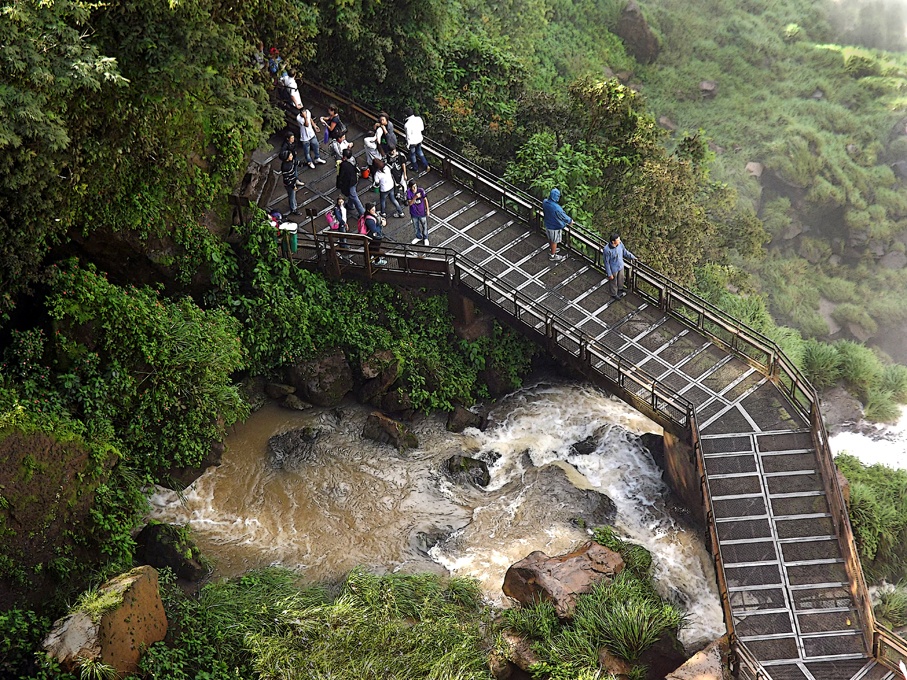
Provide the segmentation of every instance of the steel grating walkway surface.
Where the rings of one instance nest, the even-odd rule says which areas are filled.
[[[832,518],[810,429],[788,397],[760,371],[633,292],[617,302],[610,297],[602,272],[586,259],[572,256],[557,264],[548,261],[547,242],[540,231],[530,229],[525,221],[433,170],[418,179],[427,191],[431,208],[429,223],[431,248],[455,250],[494,279],[498,291],[520,292],[541,309],[552,311],[625,361],[651,376],[694,405],[709,493],[735,634],[773,680],[889,680],[896,676],[870,658]],[[303,166],[299,176],[306,186],[297,193],[300,210],[315,209],[318,231],[326,225],[323,215],[336,197],[334,163],[330,161],[311,170]],[[407,245],[414,236],[410,220],[388,218],[387,240]],[[262,202],[271,208],[287,210],[285,193],[280,183]],[[346,120],[361,164],[364,130]],[[377,200],[365,179],[358,186],[363,203]],[[258,161],[279,168],[275,152],[258,152]],[[506,308],[512,301],[506,292],[492,293],[491,301]],[[476,287],[482,283],[464,274],[461,284]],[[757,674],[743,668],[739,677],[757,678]],[[591,359],[592,368],[604,370],[603,361]],[[299,230],[309,228],[304,217]],[[321,106],[311,107],[316,117]]]

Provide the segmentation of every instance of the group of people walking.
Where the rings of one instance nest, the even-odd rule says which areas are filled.
[[[403,202],[407,206],[414,230],[413,244],[429,245],[428,222],[430,207],[425,189],[419,186],[417,177],[407,177],[407,169],[426,172],[430,169],[422,147],[425,122],[408,107],[405,111],[404,132],[409,151],[407,159],[398,149],[398,136],[390,117],[383,111],[364,140],[365,167],[357,165],[353,142],[347,140],[347,126],[343,123],[336,105],[329,106],[326,116],[319,117],[320,127],[314,120],[310,110],[303,105],[292,69],[287,69],[280,79],[297,114],[298,136],[293,128],[287,130],[280,154],[282,179],[288,195],[291,216],[299,214],[295,191],[303,185],[298,181],[301,161],[313,170],[317,164],[328,163],[321,156],[319,137],[323,130],[322,144],[329,145],[337,170],[335,184],[339,194],[327,218],[331,228],[343,232],[357,231],[370,237],[374,264],[387,264],[381,253],[389,205],[393,207],[393,218],[404,218]],[[561,191],[554,187],[542,204],[543,220],[549,243],[549,260],[557,264],[565,259],[559,248],[565,229],[575,223],[560,204]],[[614,300],[626,295],[625,262],[638,260],[623,244],[619,234],[614,232],[602,252],[602,263],[608,278],[609,292]],[[362,177],[371,179],[379,201],[362,203],[358,193],[358,182]],[[352,223],[350,210],[355,210],[356,221]]]

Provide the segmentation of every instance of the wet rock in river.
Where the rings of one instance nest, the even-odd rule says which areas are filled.
[[[304,462],[311,462],[315,455],[315,444],[320,432],[314,427],[302,427],[272,436],[268,441],[267,448],[269,461],[272,467],[290,469]]]
[[[336,406],[353,387],[353,378],[352,371],[342,351],[336,351],[313,360],[299,360],[292,364],[287,372],[287,381],[296,388],[296,393],[305,400],[319,406]]]
[[[461,455],[455,455],[446,460],[444,465],[444,469],[448,476],[454,481],[460,483],[472,484],[484,488],[490,483],[490,474],[487,463],[481,460]]]
[[[363,437],[382,443],[392,444],[399,450],[419,447],[418,438],[404,424],[376,411],[370,414],[363,430]]]
[[[446,429],[451,432],[462,433],[468,427],[484,430],[487,424],[487,418],[473,412],[463,407],[458,405],[449,413],[446,425]]]
[[[551,557],[540,551],[535,551],[509,568],[506,574],[502,588],[506,595],[526,606],[541,600],[550,601],[558,616],[563,619],[572,617],[578,596],[591,592],[594,586],[600,582],[614,577],[624,569],[624,563],[620,554],[592,541],[586,543],[577,550],[564,555]]]
[[[313,406],[309,403],[304,401],[294,394],[288,394],[280,403],[281,406],[288,409],[301,411],[311,409]]]

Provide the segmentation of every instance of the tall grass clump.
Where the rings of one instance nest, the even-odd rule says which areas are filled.
[[[874,607],[875,616],[882,624],[892,628],[899,628],[907,626],[907,583],[901,582],[896,585],[881,589],[878,594],[878,600]]]
[[[546,600],[541,600],[531,604],[504,610],[502,616],[504,624],[507,628],[527,637],[547,642],[556,634],[559,628],[559,621],[552,603]]]
[[[151,646],[142,661],[142,671],[152,677],[221,677],[240,677],[329,679],[340,680],[378,677],[388,680],[431,678],[450,680],[491,680],[487,664],[486,615],[476,582],[466,579],[445,579],[429,574],[379,576],[356,569],[333,595],[323,588],[300,588],[297,575],[279,568],[252,572],[236,580],[206,586],[198,599],[175,593],[173,587],[165,587],[167,615],[177,633],[171,646],[162,642]]]
[[[821,390],[831,387],[841,378],[841,358],[837,350],[834,346],[810,338],[804,341],[803,368],[806,376],[817,390]]]
[[[895,400],[899,403],[907,403],[907,367],[899,364],[886,365],[883,371],[881,382],[881,389],[890,392]]]
[[[900,414],[900,409],[897,404],[894,395],[891,391],[886,390],[875,387],[870,387],[866,393],[863,416],[867,420],[880,423],[891,423],[896,421]]]
[[[841,376],[846,383],[860,396],[865,398],[870,390],[881,382],[883,371],[882,363],[872,350],[858,343],[846,340],[841,340],[834,345],[838,352],[840,360]]]
[[[907,577],[907,471],[894,469],[879,464],[868,466],[863,464],[854,456],[846,454],[836,456],[835,463],[850,483],[849,515],[862,565],[869,580],[876,582],[882,581],[897,582]]]

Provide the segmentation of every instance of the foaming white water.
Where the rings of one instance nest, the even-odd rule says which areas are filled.
[[[894,425],[883,425],[875,426],[876,431],[871,434],[852,432],[842,432],[830,437],[829,441],[834,455],[841,453],[848,453],[859,458],[861,462],[867,465],[880,464],[897,469],[907,469],[907,407],[901,406],[901,416]]]
[[[723,618],[711,561],[699,537],[679,526],[666,511],[663,501],[666,489],[657,466],[636,438],[644,432],[662,432],[660,427],[626,405],[592,388],[570,385],[531,387],[506,399],[496,411],[502,415],[503,422],[479,435],[480,457],[500,456],[492,468],[491,489],[501,489],[525,473],[528,460],[536,467],[555,462],[572,466],[581,476],[580,486],[594,489],[610,497],[617,507],[616,526],[629,540],[647,548],[653,555],[656,582],[664,595],[679,601],[688,611],[690,620],[680,639],[690,648],[724,634]],[[470,547],[470,554],[446,554],[442,545],[431,553],[453,572],[475,575],[484,580],[497,567],[500,581],[509,564],[538,548],[539,541],[520,554],[514,554],[514,546],[489,543]],[[551,546],[577,539],[577,532],[562,526],[538,527],[549,532],[545,540]],[[593,436],[597,447],[591,454],[580,455],[571,450],[571,444]],[[473,525],[479,520],[474,512]]]

